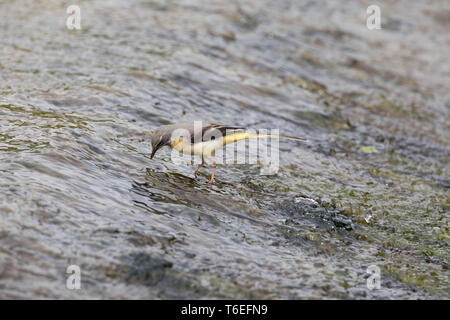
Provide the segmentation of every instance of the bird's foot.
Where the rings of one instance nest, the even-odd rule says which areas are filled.
[[[214,182],[215,173],[216,169],[216,163],[213,163],[213,167],[212,174],[210,179],[209,184],[213,184]]]
[[[194,173],[194,177],[197,178],[198,172],[200,168],[204,165],[204,161],[203,158],[201,164],[198,165]]]
[[[199,170],[201,166],[200,166],[195,170],[194,175],[194,177],[197,178]]]

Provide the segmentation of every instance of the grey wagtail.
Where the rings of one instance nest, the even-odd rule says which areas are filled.
[[[161,126],[155,130],[151,137],[152,149],[150,158],[152,159],[157,151],[164,146],[168,146],[172,149],[184,154],[196,155],[202,158],[202,162],[198,166],[194,174],[196,176],[199,170],[205,163],[204,159],[211,161],[213,169],[209,184],[213,183],[216,169],[216,163],[213,158],[215,151],[230,143],[246,139],[259,138],[270,138],[274,137],[291,139],[295,140],[306,141],[306,139],[288,136],[273,134],[262,134],[246,132],[246,128],[228,126],[224,125],[207,123],[201,121],[189,122]]]

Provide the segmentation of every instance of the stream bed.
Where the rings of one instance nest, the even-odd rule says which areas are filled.
[[[0,299],[438,299],[449,299],[450,115],[450,9],[447,1],[380,1],[382,29],[370,31],[366,25],[368,1],[294,1],[106,0],[102,1],[2,0],[0,4]],[[282,134],[307,138],[307,143],[285,140],[279,142],[279,168],[275,175],[263,175],[260,165],[231,163],[217,166],[215,185],[208,184],[211,167],[202,168],[196,179],[193,165],[173,163],[169,149],[163,149],[150,161],[150,131],[164,124],[190,120],[199,120],[258,129],[279,129]],[[74,3],[80,7],[81,29],[68,30],[66,8]],[[67,268],[73,264],[81,270],[81,289],[69,290]]]

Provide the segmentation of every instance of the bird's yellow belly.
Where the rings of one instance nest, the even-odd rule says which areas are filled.
[[[195,143],[196,144],[187,143],[180,141],[176,141],[172,144],[172,148],[177,150],[179,152],[185,154],[195,155],[208,158],[213,156],[215,152],[218,148],[223,146],[223,142],[219,140],[214,140]]]

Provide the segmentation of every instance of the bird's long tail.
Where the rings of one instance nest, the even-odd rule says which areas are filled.
[[[307,141],[307,139],[290,136],[281,135],[275,134],[262,134],[243,132],[237,132],[224,136],[223,139],[223,145],[236,142],[241,140],[259,138],[284,138],[294,140],[303,141]]]

